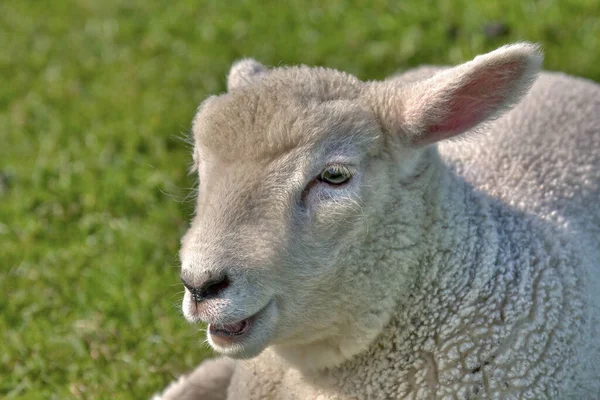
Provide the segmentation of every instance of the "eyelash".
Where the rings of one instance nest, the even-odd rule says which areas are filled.
[[[301,202],[304,203],[307,196],[310,191],[314,186],[320,182],[325,184],[331,187],[343,186],[353,177],[353,173],[345,166],[334,164],[330,164],[324,169],[307,184],[303,191],[301,195]],[[348,179],[344,182],[336,185],[337,184],[330,183],[323,180],[322,177],[323,172],[328,169],[332,169],[337,172],[342,172],[348,175]]]
[[[316,179],[327,184],[331,186],[341,186],[347,183],[352,177],[352,173],[345,166],[335,165],[329,165],[318,175]],[[329,173],[330,177],[328,179],[324,176]],[[334,177],[337,178],[339,179],[334,179]]]

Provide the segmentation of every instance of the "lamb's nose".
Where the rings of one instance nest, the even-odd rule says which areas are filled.
[[[209,279],[199,285],[192,285],[190,282],[185,280],[183,276],[181,278],[183,285],[189,290],[192,295],[193,300],[198,303],[205,300],[216,297],[223,290],[229,286],[230,282],[229,278],[225,275],[221,275],[221,276],[209,278]]]

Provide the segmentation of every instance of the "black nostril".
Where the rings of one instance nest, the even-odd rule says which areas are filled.
[[[203,284],[200,290],[203,298],[209,298],[217,296],[220,292],[229,286],[230,282],[227,276],[223,276],[215,280],[211,280]]]
[[[193,300],[196,302],[200,302],[207,299],[215,297],[223,290],[229,286],[230,281],[226,275],[224,275],[217,278],[207,280],[202,284],[198,286],[194,286],[187,281],[182,277],[181,278],[183,285],[191,292]]]

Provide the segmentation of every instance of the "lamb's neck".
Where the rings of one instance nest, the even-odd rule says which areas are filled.
[[[458,296],[467,296],[489,281],[495,272],[500,243],[498,231],[498,212],[506,212],[501,207],[486,195],[475,190],[472,186],[446,166],[440,163],[431,185],[432,189],[426,192],[426,202],[428,206],[425,217],[426,223],[423,227],[423,241],[420,249],[418,270],[412,288],[407,292],[409,296],[417,296],[425,290],[438,290]],[[403,297],[398,304],[399,311],[403,308]]]

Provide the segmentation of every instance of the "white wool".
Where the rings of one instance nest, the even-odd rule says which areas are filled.
[[[428,114],[423,108],[440,99],[412,102],[411,114],[385,108],[402,101],[398,98],[425,87],[440,89],[436,82],[460,75],[462,70],[445,70],[439,75],[429,66],[359,91],[352,77],[341,77],[319,97],[335,92],[349,101],[383,95],[373,108],[384,130],[393,131],[393,123],[416,121],[399,145],[392,138],[388,145],[401,150],[380,155],[383,164],[401,160],[404,170],[391,177],[380,197],[381,208],[356,220],[370,223],[340,256],[348,266],[331,276],[331,296],[325,305],[340,314],[339,320],[305,321],[300,339],[278,339],[259,355],[248,360],[205,362],[194,373],[174,384],[159,399],[308,399],[331,400],[368,399],[600,399],[600,124],[600,84],[556,73],[542,73],[522,101],[495,121],[483,124],[465,140],[448,140],[413,152],[405,143],[418,141],[428,118],[441,119],[451,107],[444,104]],[[261,91],[261,87],[293,75],[294,69],[271,78],[259,63],[247,60],[232,69],[229,90]],[[499,108],[486,112],[484,120],[499,117],[499,113],[517,101],[535,73],[535,69],[519,77],[523,82],[508,91]],[[334,336],[320,335],[352,311],[356,312]],[[471,63],[503,62],[504,52],[499,59],[480,57]],[[301,336],[326,339],[302,343]],[[529,55],[533,47],[512,47]],[[287,321],[282,307],[280,321]]]

